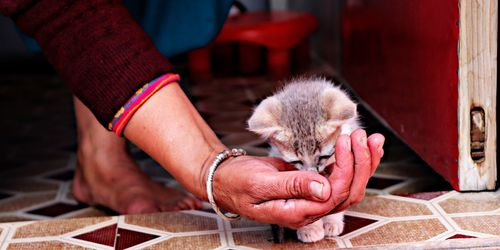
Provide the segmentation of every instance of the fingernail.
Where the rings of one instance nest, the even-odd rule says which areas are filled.
[[[319,182],[315,181],[312,181],[310,184],[310,190],[314,196],[315,196],[320,199],[323,199],[323,184]]]

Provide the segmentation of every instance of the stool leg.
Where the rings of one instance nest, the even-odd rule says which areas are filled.
[[[195,82],[208,81],[212,80],[211,64],[210,60],[211,48],[209,47],[205,47],[191,51],[188,55],[188,60],[190,75],[191,79]]]
[[[256,45],[250,44],[242,43],[240,44],[239,45],[239,64],[241,73],[245,74],[249,74],[256,73],[259,71],[260,67],[260,59],[261,61],[260,52],[260,47]]]
[[[274,81],[275,80],[281,80],[288,76],[290,72],[290,59],[289,52],[288,50],[280,49],[269,49],[268,52],[268,59],[267,57],[268,63],[268,73]]]
[[[301,71],[307,69],[310,63],[310,51],[309,42],[307,38],[306,38],[295,47],[292,51],[292,57],[293,55],[292,61],[294,65],[294,69],[297,69],[297,71]]]

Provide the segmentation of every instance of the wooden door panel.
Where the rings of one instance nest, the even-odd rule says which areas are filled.
[[[487,109],[486,119],[493,118],[488,128],[495,127],[495,96],[491,95],[478,102],[470,101],[460,104],[459,98],[467,98],[468,94],[463,89],[475,82],[474,75],[479,79],[489,78],[478,85],[481,86],[494,83],[495,87],[485,91],[496,91],[496,68],[489,63],[486,70],[481,64],[468,65],[465,58],[459,56],[459,47],[464,31],[460,32],[462,15],[467,11],[459,9],[459,0],[355,0],[347,2],[342,18],[343,56],[343,73],[348,82],[365,102],[381,117],[389,124],[392,129],[457,190],[477,190],[494,188],[496,176],[496,167],[495,156],[490,156],[480,164],[471,160],[469,147],[459,147],[459,145],[470,145],[470,136],[468,132],[470,128],[470,109],[475,105]],[[489,144],[487,149],[496,154],[496,135],[489,129],[489,140],[484,145]],[[470,170],[467,175],[478,175],[464,184],[467,179],[459,175],[466,167]],[[497,2],[483,0],[497,11]],[[494,29],[496,35],[496,26],[492,26],[481,32],[490,32]],[[478,36],[472,35],[469,27],[467,40]],[[471,56],[475,55],[472,51],[461,53]],[[494,59],[496,64],[496,42],[495,44]],[[494,72],[495,80],[487,72]],[[491,60],[490,53],[484,56]],[[470,107],[463,107],[467,104],[473,105]]]

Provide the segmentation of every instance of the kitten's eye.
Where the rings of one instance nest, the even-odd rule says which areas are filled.
[[[288,163],[295,165],[300,164],[298,165],[303,165],[303,162],[299,160],[295,161],[291,161]]]
[[[329,159],[332,155],[321,155],[323,156],[319,156],[319,160],[322,161],[320,160],[325,160]]]

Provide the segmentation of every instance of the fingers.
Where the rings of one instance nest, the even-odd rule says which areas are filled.
[[[335,154],[336,162],[333,166],[332,172],[329,178],[330,183],[332,190],[331,201],[335,207],[341,204],[346,201],[349,196],[350,188],[353,180],[354,174],[353,163],[354,165],[354,159],[353,155],[351,151],[351,140],[349,136],[345,135],[341,135],[337,140],[336,145],[336,150]]]
[[[352,145],[352,149],[354,154],[354,174],[355,176],[352,183],[349,198],[351,204],[356,204],[360,202],[364,196],[366,186],[371,175],[372,169],[372,159],[370,151],[368,147],[367,140],[367,135],[365,131],[361,129],[358,129],[351,134]]]
[[[302,199],[283,199],[279,200],[273,200],[254,205],[253,209],[255,210],[255,217],[251,218],[255,220],[267,223],[277,224],[291,228],[298,228],[308,224],[328,213],[332,208],[330,204],[325,202],[324,203],[304,200]]]
[[[316,173],[300,171],[287,171],[283,172],[267,172],[257,178],[257,182],[252,184],[252,186],[256,187],[254,194],[258,198],[266,200],[285,199],[303,199],[315,201],[327,201],[331,194],[331,189],[329,181],[324,177]]]
[[[370,150],[372,163],[371,161],[371,175],[373,175],[376,170],[377,166],[379,165],[380,161],[384,154],[383,146],[385,141],[385,137],[383,135],[379,134],[374,134],[368,137],[368,146]]]
[[[368,139],[365,131],[361,129],[358,129],[351,134],[350,139],[352,146],[352,153],[348,153],[351,149],[351,145],[347,146],[343,143],[339,143],[340,140],[348,140],[343,138],[339,137],[336,147],[336,151],[340,153],[336,155],[337,162],[334,166],[347,172],[347,168],[353,170],[352,177],[345,177],[345,183],[348,180],[352,180],[350,186],[347,190],[342,190],[338,191],[332,190],[332,197],[339,196],[338,200],[343,197],[348,196],[344,201],[337,205],[333,212],[343,211],[349,207],[350,205],[359,203],[364,197],[366,186],[371,175],[372,175],[380,161],[380,157],[384,154],[382,148],[384,140],[383,136],[379,134],[372,135],[368,141]],[[342,176],[337,177],[339,171],[334,168],[330,181],[333,189],[335,183],[335,179],[339,180]]]

